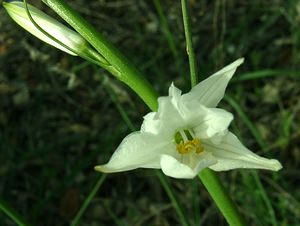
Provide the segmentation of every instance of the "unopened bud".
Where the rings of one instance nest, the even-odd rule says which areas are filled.
[[[77,33],[43,12],[35,7],[28,4],[28,9],[30,14],[32,18],[49,36],[45,34],[38,28],[33,24],[28,15],[24,3],[19,1],[12,1],[10,2],[3,2],[3,5],[12,19],[22,27],[35,36],[45,42],[55,47],[72,55],[81,55],[81,53],[85,54],[84,53],[89,46],[85,39]],[[59,42],[55,41],[56,38]],[[50,38],[54,36],[54,39]],[[63,42],[63,45],[59,44]],[[62,46],[65,45],[66,47]]]

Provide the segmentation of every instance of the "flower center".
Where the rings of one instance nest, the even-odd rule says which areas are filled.
[[[195,151],[196,154],[203,152],[204,148],[201,144],[200,139],[195,137],[192,131],[187,129],[183,129],[185,130],[180,130],[176,132],[174,137],[175,139],[176,146],[176,150],[181,154],[186,154],[192,152],[190,151]]]

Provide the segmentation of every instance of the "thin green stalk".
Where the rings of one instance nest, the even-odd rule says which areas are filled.
[[[30,226],[30,224],[25,221],[14,209],[7,204],[4,200],[0,199],[0,210],[1,210],[13,220],[17,225],[22,226]]]
[[[158,177],[167,194],[171,201],[173,206],[179,217],[181,224],[181,225],[185,226],[189,226],[189,224],[188,220],[183,212],[182,208],[179,203],[173,191],[170,186],[165,177],[160,170],[156,170],[156,174]]]
[[[75,226],[79,225],[81,217],[88,207],[92,200],[95,196],[99,189],[103,183],[107,175],[108,174],[102,174],[97,181],[92,190],[89,194],[85,200],[83,204],[77,213],[71,224],[71,226]]]
[[[117,71],[112,74],[115,76],[126,84],[137,93],[152,110],[157,110],[157,100],[158,94],[151,85],[142,75],[140,71],[126,58],[106,39],[91,25],[79,15],[79,14],[63,1],[59,0],[42,0],[50,7],[69,24],[89,42]]]
[[[200,172],[199,177],[218,207],[221,212],[229,224],[233,226],[241,226],[246,225],[244,221],[234,203],[224,188],[215,172],[214,172],[209,169],[205,169]],[[186,0],[181,0],[182,11],[187,47],[187,51],[189,58],[190,71],[191,81],[191,85],[192,87],[196,85],[198,81],[197,78],[197,70],[195,58],[192,43],[192,39],[190,29],[190,15],[189,6]]]
[[[197,66],[194,52],[193,48],[191,31],[190,27],[190,11],[189,6],[187,2],[187,0],[181,0],[181,4],[183,19],[184,28],[186,41],[186,50],[188,55],[189,61],[190,71],[191,81],[191,85],[194,86],[198,83]]]
[[[199,177],[206,188],[219,209],[222,213],[230,226],[245,226],[246,224],[244,220],[239,213],[239,212],[235,204],[229,196],[225,189],[220,180],[214,172],[209,169],[203,169],[199,175]]]
[[[258,188],[260,192],[260,194],[262,198],[265,203],[271,219],[270,219],[273,226],[278,226],[277,221],[274,209],[273,208],[269,198],[262,184],[259,176],[257,172],[255,171],[253,172],[251,172],[251,173]]]
[[[174,59],[175,60],[176,68],[180,74],[181,75],[185,74],[184,73],[180,56],[179,57],[179,53],[176,47],[174,39],[169,27],[167,20],[163,12],[163,11],[160,0],[154,0],[154,4],[159,16],[161,23],[164,35],[165,35],[168,44]]]
[[[172,203],[173,206],[179,217],[179,219],[181,223],[181,225],[185,226],[189,226],[189,224],[188,220],[185,216],[183,209],[176,197],[172,189],[172,188],[167,181],[166,177],[162,173],[160,170],[156,170],[156,176],[159,178],[160,182],[167,194]],[[126,112],[123,108],[118,102],[115,97],[115,94],[113,90],[108,85],[104,83],[104,86],[110,96],[110,97],[116,106],[120,113],[124,121],[132,131],[132,132],[136,131],[133,124],[128,116]]]

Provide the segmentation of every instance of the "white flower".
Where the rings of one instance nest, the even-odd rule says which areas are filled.
[[[55,47],[72,55],[77,55],[78,52],[83,52],[87,48],[87,44],[86,40],[82,38],[79,34],[49,16],[33,6],[27,4],[30,13],[35,22],[43,29],[49,34],[71,49],[71,51],[60,44],[56,42],[40,31],[30,20],[28,16],[23,2],[17,1],[12,1],[10,2],[3,2],[3,5],[12,19],[22,27],[35,36],[45,42]]]
[[[169,96],[161,97],[158,98],[159,107],[157,112],[152,112],[144,116],[144,120],[140,131],[129,134],[121,143],[107,164],[96,166],[95,170],[109,173],[130,170],[138,168],[161,168],[165,175],[177,178],[193,178],[203,169],[207,167],[216,171],[221,171],[239,168],[256,168],[272,170],[276,171],[282,168],[281,164],[275,159],[270,160],[259,156],[247,149],[238,139],[234,134],[228,131],[228,127],[233,118],[232,114],[222,109],[216,108],[217,105],[223,97],[228,83],[239,65],[243,63],[243,58],[238,60],[227,66],[197,85],[188,93],[181,95],[181,91],[172,84],[169,89]]]

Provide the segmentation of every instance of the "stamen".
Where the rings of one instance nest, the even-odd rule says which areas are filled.
[[[188,140],[192,140],[193,138],[193,136],[190,130],[183,130],[183,131],[186,136]]]
[[[200,139],[196,138],[194,138],[194,134],[189,130],[181,130],[177,132],[176,131],[175,138],[176,146],[176,150],[181,154],[185,154],[189,153],[194,150],[196,154],[197,153],[198,154],[204,151],[204,147],[201,144]]]
[[[181,136],[184,141],[188,140],[188,138],[185,132],[183,131],[179,131],[179,132]]]

